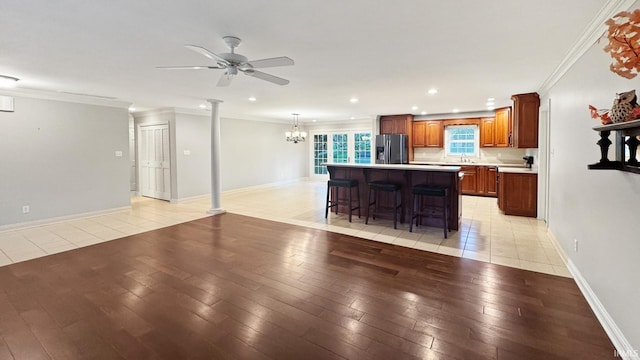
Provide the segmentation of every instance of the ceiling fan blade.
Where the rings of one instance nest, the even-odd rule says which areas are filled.
[[[266,59],[253,60],[246,62],[254,68],[262,68],[282,66],[287,66],[294,65],[294,61],[288,57],[283,56],[283,57],[268,58]]]
[[[195,70],[206,69],[224,69],[224,67],[216,66],[158,66],[155,68],[164,69],[176,69],[180,70],[185,69]]]
[[[248,70],[242,70],[245,74],[246,75],[251,76],[267,81],[280,85],[285,85],[289,84],[289,80],[284,79],[279,77],[251,69],[246,69]]]
[[[221,61],[226,64],[229,62],[218,55],[212,52],[207,49],[200,46],[194,45],[185,45],[185,47],[191,50],[201,54],[207,57],[216,61]]]
[[[222,74],[217,84],[218,87],[225,87],[230,85],[232,80],[233,76],[229,75],[225,72],[226,73]]]

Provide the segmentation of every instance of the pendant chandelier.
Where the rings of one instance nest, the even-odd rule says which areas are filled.
[[[286,140],[294,143],[295,144],[299,142],[303,142],[306,140],[307,134],[305,131],[300,131],[298,119],[298,114],[295,113],[291,115],[295,116],[294,117],[294,121],[292,126],[291,131],[289,131],[285,132],[286,138]]]

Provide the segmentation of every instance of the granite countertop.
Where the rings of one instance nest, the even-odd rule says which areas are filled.
[[[501,173],[523,173],[534,174],[538,174],[538,170],[536,166],[536,168],[528,168],[524,167],[520,168],[506,167],[500,167],[502,166],[498,167],[498,172]]]
[[[343,163],[325,163],[321,165],[343,167],[362,168],[379,169],[402,170],[432,171],[445,172],[457,172],[461,170],[460,166],[448,164],[446,164],[451,166],[433,165],[424,165],[412,163],[408,164],[365,164]]]
[[[461,166],[488,166],[505,167],[522,168],[526,167],[521,163],[501,163],[479,162],[448,162],[426,161],[411,161],[410,164],[419,165],[438,165]]]

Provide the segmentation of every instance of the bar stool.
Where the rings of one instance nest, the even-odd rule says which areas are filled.
[[[359,184],[358,180],[352,179],[329,179],[327,185],[327,192],[325,214],[326,219],[328,216],[329,208],[335,207],[335,213],[338,214],[338,205],[345,204],[349,206],[349,222],[352,222],[352,213],[354,210],[358,210],[358,217],[361,218],[360,207],[360,197]],[[339,200],[339,188],[346,188],[348,192],[348,200]],[[356,206],[353,206],[352,193],[354,187],[356,190]],[[330,196],[332,192],[334,196]]]
[[[412,232],[413,220],[416,219],[416,227],[421,221],[423,216],[438,218],[441,218],[443,223],[444,237],[446,240],[448,229],[448,219],[450,210],[449,191],[448,187],[441,185],[420,184],[412,187],[411,191],[412,195],[412,204],[410,214],[410,226],[409,231]],[[423,205],[423,198],[434,198],[439,199],[440,204],[427,204],[427,206]]]
[[[394,229],[397,229],[397,220],[398,212],[401,211],[402,205],[402,201],[397,199],[401,196],[401,186],[395,183],[391,183],[382,181],[372,181],[368,183],[367,196],[367,214],[365,224],[368,224],[369,215],[372,214],[372,218],[375,219],[376,213],[389,212],[393,212]],[[386,192],[393,193],[394,199],[393,207],[381,207],[378,203],[379,192]],[[374,205],[373,211],[371,211],[371,205]],[[373,194],[373,202],[371,197]]]

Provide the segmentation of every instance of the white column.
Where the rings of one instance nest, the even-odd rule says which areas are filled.
[[[220,162],[220,153],[221,149],[220,140],[221,139],[220,132],[219,104],[224,101],[213,99],[206,100],[212,105],[211,114],[211,208],[206,213],[214,215],[225,213],[226,211],[221,208],[221,185]]]

